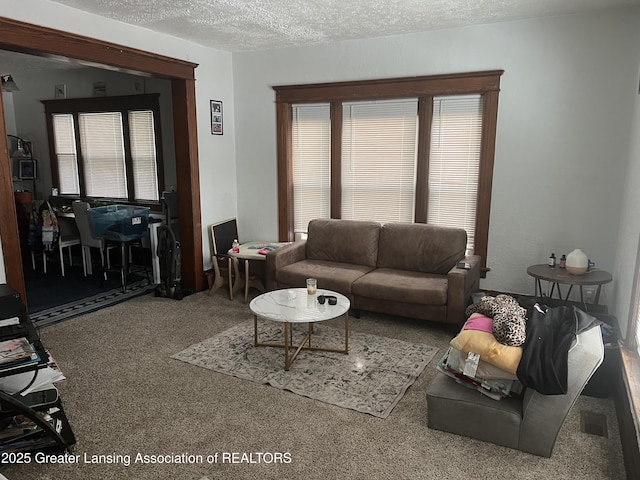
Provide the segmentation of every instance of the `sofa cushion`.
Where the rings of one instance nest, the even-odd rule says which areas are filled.
[[[419,271],[424,273],[445,274],[465,255],[467,236],[466,231],[460,228],[442,227],[427,224],[413,223],[386,223],[381,227],[378,254],[377,267],[382,268],[388,268]]]
[[[352,287],[353,295],[384,300],[427,305],[447,305],[447,277],[411,271],[379,268],[357,279]]]
[[[323,261],[325,260],[312,260],[306,259],[281,268],[276,273],[276,279],[279,285],[298,286],[305,287],[307,278],[316,278],[318,282],[318,289],[324,289],[333,290],[348,296],[351,295],[352,285],[356,280],[372,270],[372,267],[342,263]]]
[[[306,244],[306,259],[321,260],[372,267],[376,266],[378,251],[378,243],[380,224],[375,222],[332,219],[316,219],[309,222],[308,231],[308,238]]]

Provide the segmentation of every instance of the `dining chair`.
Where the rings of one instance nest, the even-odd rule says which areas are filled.
[[[74,222],[70,218],[58,219],[49,202],[33,201],[32,210],[30,221],[29,245],[31,249],[31,256],[33,269],[36,270],[36,252],[41,253],[43,262],[43,271],[47,274],[48,258],[57,248],[59,254],[62,276],[65,276],[64,255],[64,248],[68,248],[69,258],[69,264],[72,265],[73,259],[71,247],[80,244],[80,240],[79,233]],[[45,242],[45,229],[43,225],[43,216],[49,216],[53,219],[47,229],[48,237],[47,239],[48,243]],[[48,213],[53,210],[52,214]]]
[[[98,248],[101,258],[101,265],[104,269],[105,263],[104,244],[104,240],[94,237],[92,231],[89,217],[87,211],[89,208],[89,203],[81,201],[74,201],[72,206],[75,217],[75,221],[79,232],[82,248],[82,255],[84,276],[93,274],[92,265],[91,248]],[[107,250],[106,259],[107,268],[111,268],[109,250]],[[116,248],[116,245],[109,245],[109,249]]]
[[[58,222],[59,236],[57,240],[57,243],[60,260],[61,272],[62,276],[65,276],[64,248],[68,248],[69,261],[69,265],[73,266],[73,260],[71,247],[77,245],[81,245],[81,241],[79,233],[75,223],[69,218],[64,218],[58,218]],[[44,273],[47,273],[48,256],[52,252],[45,249],[43,252]]]

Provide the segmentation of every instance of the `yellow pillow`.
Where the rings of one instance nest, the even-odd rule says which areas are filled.
[[[491,333],[474,330],[463,330],[454,338],[450,342],[451,346],[466,353],[471,352],[479,354],[481,359],[508,372],[515,374],[522,355],[522,347],[512,347],[499,343]]]

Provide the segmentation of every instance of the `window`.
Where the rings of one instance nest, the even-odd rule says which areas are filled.
[[[306,234],[308,222],[315,218],[328,218],[330,214],[330,124],[329,105],[302,105],[293,107],[294,122],[292,135],[293,139],[293,158],[294,232],[297,238],[303,238]]]
[[[130,144],[134,186],[137,198],[144,200],[157,200],[159,191],[157,166],[156,143],[153,111],[149,110],[142,111],[128,111],[129,116]]]
[[[80,142],[82,153],[84,176],[84,186],[87,196],[96,197],[127,198],[126,183],[126,171],[124,147],[124,136],[122,122],[122,116],[120,112],[100,112],[96,113],[82,113],[78,115],[79,120]]]
[[[417,155],[417,99],[371,102],[349,102],[343,104],[341,203],[341,218],[359,220],[370,220],[382,223],[396,221],[412,222],[414,218],[416,161]]]
[[[639,240],[637,250],[631,302],[629,313],[629,317],[625,341],[626,345],[631,349],[640,357],[640,240]]]
[[[55,147],[55,159],[56,157],[59,172],[63,172],[58,181],[59,191],[65,194],[80,195],[80,190],[76,147],[75,140],[75,131],[73,114],[57,114],[52,117],[53,128],[56,133],[54,137]]]
[[[465,228],[468,234],[468,252],[480,255],[486,272],[486,260],[499,84],[502,71],[354,82],[275,87],[278,123],[279,229],[281,241],[300,238],[312,218],[343,218],[379,221],[418,222]],[[322,201],[311,194],[322,190]],[[312,117],[321,110],[321,118]],[[310,157],[316,162],[310,167]]]
[[[482,97],[478,95],[464,96],[439,97],[433,98],[433,109],[428,174],[427,222],[437,225],[464,228],[467,232],[467,252],[474,252],[474,245],[482,131]]]
[[[105,198],[136,203],[157,202],[162,189],[161,172],[159,113],[158,94],[133,96],[44,101],[49,132],[51,132],[50,145],[52,164],[53,180],[62,195],[78,195],[84,197]]]

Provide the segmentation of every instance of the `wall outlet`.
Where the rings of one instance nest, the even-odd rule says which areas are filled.
[[[584,286],[583,289],[584,299],[585,303],[593,303],[595,299],[596,287],[594,286]]]

